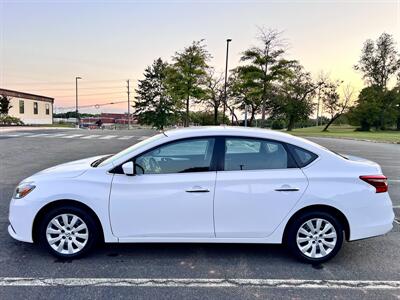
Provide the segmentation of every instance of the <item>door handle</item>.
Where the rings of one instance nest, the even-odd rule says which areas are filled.
[[[298,191],[301,189],[297,188],[293,188],[287,187],[289,188],[281,188],[275,189],[275,191],[284,192],[289,192]]]
[[[194,187],[190,189],[186,190],[186,192],[191,193],[204,193],[211,192],[208,189],[197,186]]]

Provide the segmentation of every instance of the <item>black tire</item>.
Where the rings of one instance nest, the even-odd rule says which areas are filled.
[[[52,209],[46,213],[40,221],[37,234],[39,244],[49,252],[53,255],[58,258],[65,259],[79,258],[85,255],[98,243],[99,239],[99,229],[97,224],[95,220],[90,213],[81,208],[71,205],[64,205],[66,206],[57,207]],[[61,253],[52,248],[49,243],[47,239],[47,227],[53,218],[63,214],[69,214],[74,215],[78,217],[86,224],[88,237],[85,244],[82,249],[75,253],[70,254],[66,253]],[[67,239],[64,236],[63,239]]]
[[[343,243],[344,237],[343,231],[343,227],[336,217],[326,212],[320,211],[316,211],[314,212],[307,212],[303,214],[298,217],[289,225],[288,230],[286,236],[286,243],[292,253],[299,259],[304,262],[313,264],[317,264],[325,262],[333,258],[339,251]],[[329,253],[322,257],[315,258],[305,255],[300,249],[297,243],[297,234],[301,226],[307,222],[316,218],[325,220],[329,222],[334,228],[336,232],[336,243],[332,250]],[[318,243],[318,239],[317,241],[312,240],[311,243]],[[317,246],[318,250],[316,251],[320,251],[320,246]],[[303,242],[306,244],[308,242]]]

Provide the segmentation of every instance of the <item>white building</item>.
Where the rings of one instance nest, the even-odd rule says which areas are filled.
[[[9,90],[0,88],[0,95],[7,96],[11,98],[11,107],[9,111],[9,115],[20,119],[26,124],[53,124],[53,108],[54,98],[27,93]]]

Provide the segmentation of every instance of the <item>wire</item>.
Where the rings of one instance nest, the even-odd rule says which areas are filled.
[[[77,95],[80,97],[85,96],[91,96],[108,95],[114,95],[118,94],[127,93],[123,91],[120,92],[107,92],[99,93],[85,94],[81,94]],[[75,97],[75,94],[71,95],[66,95],[58,96],[54,96],[54,98],[66,98]]]
[[[93,107],[98,108],[102,106],[111,105],[122,103],[127,103],[126,99],[125,101],[117,101],[106,103],[97,104],[87,105],[79,106],[79,108],[86,108]],[[63,109],[61,110],[70,109],[74,109],[77,107],[73,106],[71,107],[57,107],[57,109]]]

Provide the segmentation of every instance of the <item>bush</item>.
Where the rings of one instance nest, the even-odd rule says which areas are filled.
[[[24,123],[18,118],[7,115],[0,115],[0,125],[24,125]]]
[[[286,125],[285,121],[281,120],[273,120],[271,123],[271,128],[274,129],[283,129],[287,126]]]

